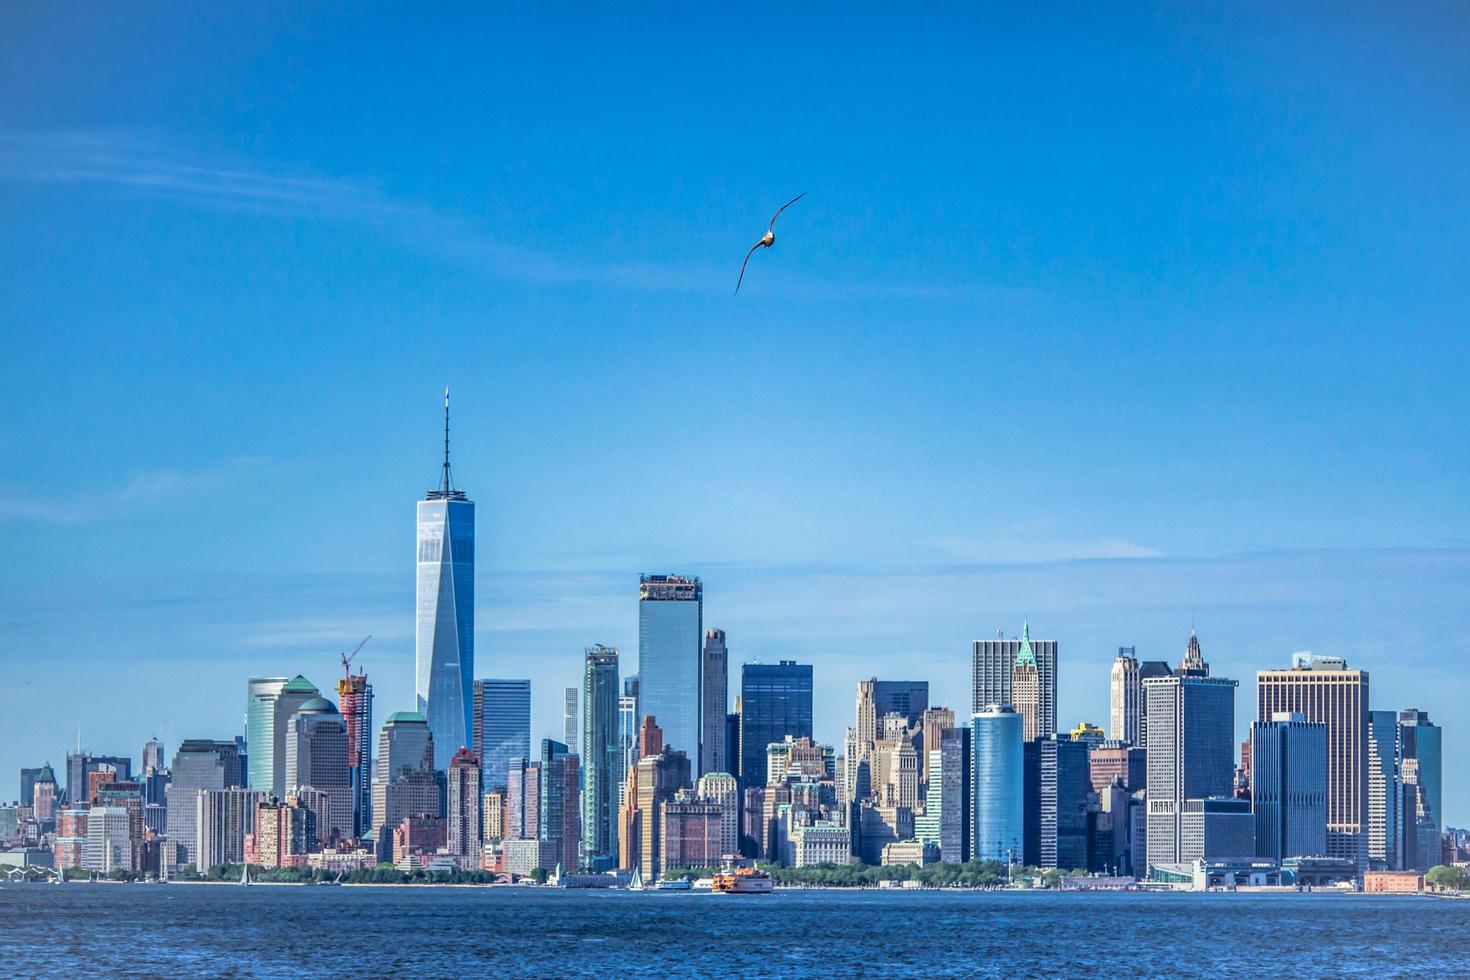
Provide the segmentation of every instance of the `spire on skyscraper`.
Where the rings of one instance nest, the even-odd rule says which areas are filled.
[[[441,483],[439,487],[428,492],[426,499],[434,500],[441,499],[464,500],[466,496],[464,491],[454,489],[452,479],[449,444],[449,390],[446,386],[444,393],[444,434],[443,457]]]
[[[1020,648],[1013,665],[1028,665],[1032,667],[1036,667],[1036,662],[1029,638],[1029,617],[1023,620],[1023,631]]]
[[[1209,676],[1209,664],[1203,661],[1201,649],[1196,632],[1192,629],[1190,638],[1184,658],[1177,673],[1181,676]]]

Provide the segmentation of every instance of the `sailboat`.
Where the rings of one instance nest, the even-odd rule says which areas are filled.
[[[249,864],[242,864],[242,874],[239,884],[243,886],[247,886],[251,884],[249,876]]]
[[[628,890],[640,891],[644,890],[645,886],[639,868],[635,867],[631,878],[627,886]]]

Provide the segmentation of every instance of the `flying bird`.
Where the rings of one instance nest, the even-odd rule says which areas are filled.
[[[803,192],[780,207],[771,220],[767,230],[760,240],[748,251],[743,262],[735,292],[737,295],[750,258],[758,248],[770,248],[774,243],[775,237],[773,232],[774,222],[785,209],[802,198],[806,192]]]

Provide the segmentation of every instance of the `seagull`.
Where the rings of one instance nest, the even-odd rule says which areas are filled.
[[[782,206],[773,216],[767,230],[760,240],[748,251],[743,262],[735,293],[738,294],[749,259],[756,249],[763,247],[768,248],[773,245],[775,238],[773,230],[774,222],[785,209],[802,198],[806,192],[802,192]]]

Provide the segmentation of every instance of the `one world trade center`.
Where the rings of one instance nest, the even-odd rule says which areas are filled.
[[[435,769],[447,770],[456,750],[470,745],[473,670],[475,509],[463,490],[453,488],[449,459],[449,401],[445,390],[444,458],[440,485],[417,503],[416,697],[418,710],[425,716],[434,740]]]

